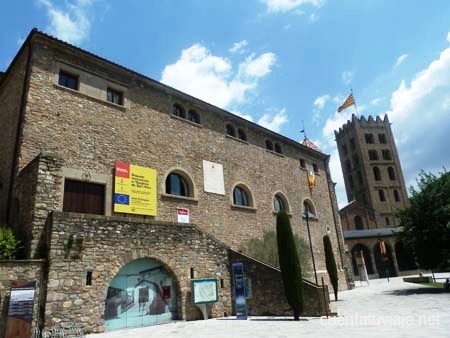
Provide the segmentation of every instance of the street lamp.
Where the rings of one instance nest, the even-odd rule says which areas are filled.
[[[311,236],[310,232],[309,221],[309,207],[307,203],[305,201],[304,203],[304,213],[306,218],[306,222],[308,234],[309,241],[311,254],[313,266],[313,269],[315,277],[316,284],[318,284],[318,281],[316,269],[314,256],[313,252]]]

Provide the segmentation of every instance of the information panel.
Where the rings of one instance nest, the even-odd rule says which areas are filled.
[[[222,164],[212,162],[204,160],[203,161],[204,187],[204,191],[221,195],[225,195],[223,168]]]
[[[232,263],[233,280],[234,288],[235,303],[236,315],[237,319],[246,320],[248,315],[246,300],[246,286],[245,281],[243,263]]]
[[[156,179],[157,174],[155,169],[148,168],[117,161],[115,164],[115,177],[114,212],[155,216],[157,211],[157,198],[156,194],[157,190]]]
[[[218,301],[218,287],[216,279],[198,279],[196,280],[192,280],[192,295],[194,304],[198,304],[213,303]]]
[[[8,310],[8,314],[6,320],[6,328],[4,338],[27,338],[31,336],[31,326],[33,317],[34,301],[36,282],[25,283],[14,287],[11,290]]]

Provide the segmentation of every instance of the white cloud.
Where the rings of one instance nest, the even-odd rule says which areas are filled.
[[[252,116],[248,114],[243,113],[239,111],[232,111],[230,112],[245,119],[252,122],[254,121]]]
[[[368,102],[372,105],[374,105],[374,106],[379,104],[382,100],[382,98],[375,98],[369,101],[371,102]]]
[[[419,170],[436,171],[443,166],[450,167],[450,158],[445,155],[448,151],[447,147],[450,142],[450,135],[448,131],[450,127],[450,105],[445,103],[450,101],[450,47],[446,47],[441,53],[437,59],[432,61],[426,68],[416,74],[410,82],[403,80],[397,90],[392,93],[390,110],[387,112],[390,119],[399,150],[407,182],[413,183]],[[450,42],[450,32],[446,39]]]
[[[319,17],[316,13],[311,13],[309,17],[309,21],[311,22],[315,22],[318,21]]]
[[[254,78],[262,77],[270,73],[272,67],[276,61],[276,57],[274,53],[265,53],[255,58],[255,53],[247,57],[244,62],[240,64],[239,69],[239,75],[246,77],[256,77]]]
[[[39,3],[43,5],[46,8],[50,23],[47,29],[49,33],[67,42],[75,44],[80,44],[87,39],[90,33],[91,25],[91,16],[87,9],[92,5],[93,0],[77,0],[66,2],[64,8],[57,7],[51,0],[39,0]],[[61,6],[60,2],[57,6]]]
[[[317,97],[313,103],[318,109],[322,109],[324,108],[327,101],[331,98],[329,94],[327,94]]]
[[[344,84],[347,85],[351,84],[353,77],[353,72],[351,71],[345,71],[341,73],[341,78]]]
[[[262,126],[275,132],[279,132],[281,128],[281,126],[287,122],[288,122],[288,119],[286,113],[286,108],[282,108],[281,110],[274,114],[275,113],[266,113],[259,119],[257,123]]]
[[[403,54],[398,57],[394,66],[394,68],[396,68],[402,64],[408,57],[408,54]]]
[[[25,42],[25,38],[21,37],[19,37],[17,41],[17,44],[20,46]]]
[[[275,53],[265,53],[258,56],[254,54],[248,57],[235,69],[232,64],[227,58],[214,55],[204,46],[200,44],[195,44],[188,48],[182,50],[180,58],[173,64],[166,65],[162,72],[161,81],[162,82],[217,106],[221,108],[225,108],[238,105],[245,102],[248,93],[257,89],[258,83],[261,78],[269,74],[276,59]]]
[[[301,6],[304,5],[310,5],[317,8],[322,6],[324,2],[323,0],[262,0],[266,5],[269,12],[287,12],[291,10],[296,9]]]
[[[246,40],[241,40],[243,41],[235,42],[233,45],[229,50],[230,53],[237,53],[241,54],[245,52],[245,48],[248,44],[248,41]]]

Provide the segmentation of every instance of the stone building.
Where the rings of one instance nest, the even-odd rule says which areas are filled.
[[[340,210],[340,215],[345,241],[351,252],[354,272],[358,276],[355,258],[355,254],[363,253],[368,274],[373,277],[385,276],[388,272],[392,276],[416,269],[415,262],[404,248],[401,243],[397,243],[393,235],[398,228],[398,221],[395,216],[395,211],[410,206],[399,157],[387,114],[383,120],[378,116],[374,118],[370,115],[367,120],[363,115],[359,118],[352,114],[352,119],[335,132],[347,196],[349,204]],[[380,241],[384,242],[389,259],[387,263],[382,261],[382,253],[380,249]]]
[[[304,212],[306,206],[309,211],[312,248],[319,278],[323,276],[328,284],[323,251],[322,237],[329,233],[337,259],[342,289],[346,288],[343,266],[343,239],[333,184],[329,171],[329,157],[308,141],[299,143],[112,62],[33,29],[0,81],[0,117],[3,125],[0,142],[0,221],[9,223],[21,237],[26,258],[48,261],[42,283],[40,320],[45,320],[45,327],[63,321],[78,321],[86,331],[95,332],[127,326],[149,325],[176,319],[199,319],[201,314],[191,301],[191,280],[205,278],[218,279],[219,301],[212,306],[211,315],[217,317],[233,314],[230,263],[245,261],[252,290],[249,306],[251,315],[290,313],[284,297],[278,269],[238,253],[248,239],[261,237],[265,229],[275,229],[276,212],[281,209],[288,211],[294,231],[304,238],[308,239]],[[153,169],[156,173],[156,212],[154,216],[113,212],[117,197],[115,191],[116,161]],[[321,295],[321,287],[305,279],[306,304],[304,313],[321,316],[328,305]],[[119,320],[126,312],[135,311],[142,317],[151,312],[152,318],[126,324]],[[189,224],[179,223],[179,209],[189,212]],[[310,171],[314,171],[315,187],[309,185]]]

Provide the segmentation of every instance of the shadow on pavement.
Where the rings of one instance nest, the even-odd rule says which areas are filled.
[[[443,289],[428,287],[417,287],[419,288],[411,289],[404,289],[396,290],[385,292],[385,294],[388,294],[400,296],[404,296],[422,294],[438,294],[445,293],[450,294],[450,291]]]

